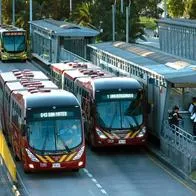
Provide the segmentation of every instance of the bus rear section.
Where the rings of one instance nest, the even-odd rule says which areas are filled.
[[[1,35],[1,59],[2,61],[15,60],[23,61],[27,60],[27,55],[26,36],[26,31],[24,30],[19,29],[16,27],[11,29],[9,28],[0,29]]]
[[[86,158],[83,123],[81,116],[81,108],[76,98],[73,94],[63,90],[59,90],[51,81],[33,82],[32,77],[28,84],[26,82],[22,85],[24,78],[21,78],[16,81],[9,82],[1,81],[1,85],[5,83],[6,87],[1,89],[1,105],[6,104],[2,113],[5,116],[8,129],[6,129],[7,134],[13,149],[13,153],[16,159],[21,159],[25,172],[29,172],[51,170],[72,170],[77,171],[81,168],[84,168],[86,163]],[[7,99],[10,101],[5,101]]]

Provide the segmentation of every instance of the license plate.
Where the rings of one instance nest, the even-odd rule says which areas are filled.
[[[54,168],[60,168],[61,167],[60,163],[53,163],[52,166]]]
[[[126,140],[119,140],[118,143],[121,144],[126,144]]]

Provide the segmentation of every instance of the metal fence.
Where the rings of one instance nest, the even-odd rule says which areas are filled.
[[[194,136],[186,131],[182,128],[174,125],[170,126],[167,120],[164,123],[164,127],[162,132],[161,135],[161,141],[162,145],[161,146],[162,150],[170,159],[173,163],[185,172],[189,174],[194,170],[196,169],[196,136]]]
[[[75,62],[73,61],[87,62],[87,60],[82,57],[71,52],[63,48],[61,48],[60,53],[60,61],[64,61],[62,62],[66,61],[68,62],[70,61]]]
[[[164,20],[159,20],[158,23],[159,31],[160,49],[168,53],[192,60],[196,60],[196,20],[190,20],[180,19],[176,20],[170,19],[166,19]]]

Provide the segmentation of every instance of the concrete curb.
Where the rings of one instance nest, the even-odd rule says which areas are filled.
[[[17,187],[17,184],[13,181],[7,168],[5,164],[3,159],[2,159],[0,155],[1,162],[0,167],[2,167],[2,169],[3,175],[5,179],[8,186],[8,189],[11,194],[12,192],[14,196],[21,196],[21,195]]]
[[[21,196],[21,195],[17,187],[15,186],[17,185],[13,185],[12,188],[12,192],[13,192],[15,196]]]
[[[160,150],[155,147],[154,147],[150,144],[148,144],[147,148],[146,148],[149,153],[151,154],[170,169],[176,174],[188,183],[191,187],[192,188],[196,191],[196,182],[188,176],[188,175],[178,168],[173,164],[172,164],[171,160],[166,157]]]

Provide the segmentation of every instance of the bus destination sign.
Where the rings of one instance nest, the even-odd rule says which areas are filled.
[[[123,98],[121,99],[128,98],[134,98],[134,94],[111,94],[107,95],[107,98],[110,99],[120,99]]]
[[[33,118],[42,118],[42,119],[46,118],[50,118],[63,117],[72,117],[74,116],[74,112],[70,111],[57,111],[55,112],[47,112],[35,113],[31,114],[33,115]]]
[[[46,112],[44,113],[40,113],[40,117],[42,118],[46,118],[59,117],[63,117],[67,116],[67,112]]]
[[[12,35],[16,36],[21,35],[25,35],[25,32],[19,32],[15,31],[17,32],[5,32],[4,35],[7,36],[14,36]]]

